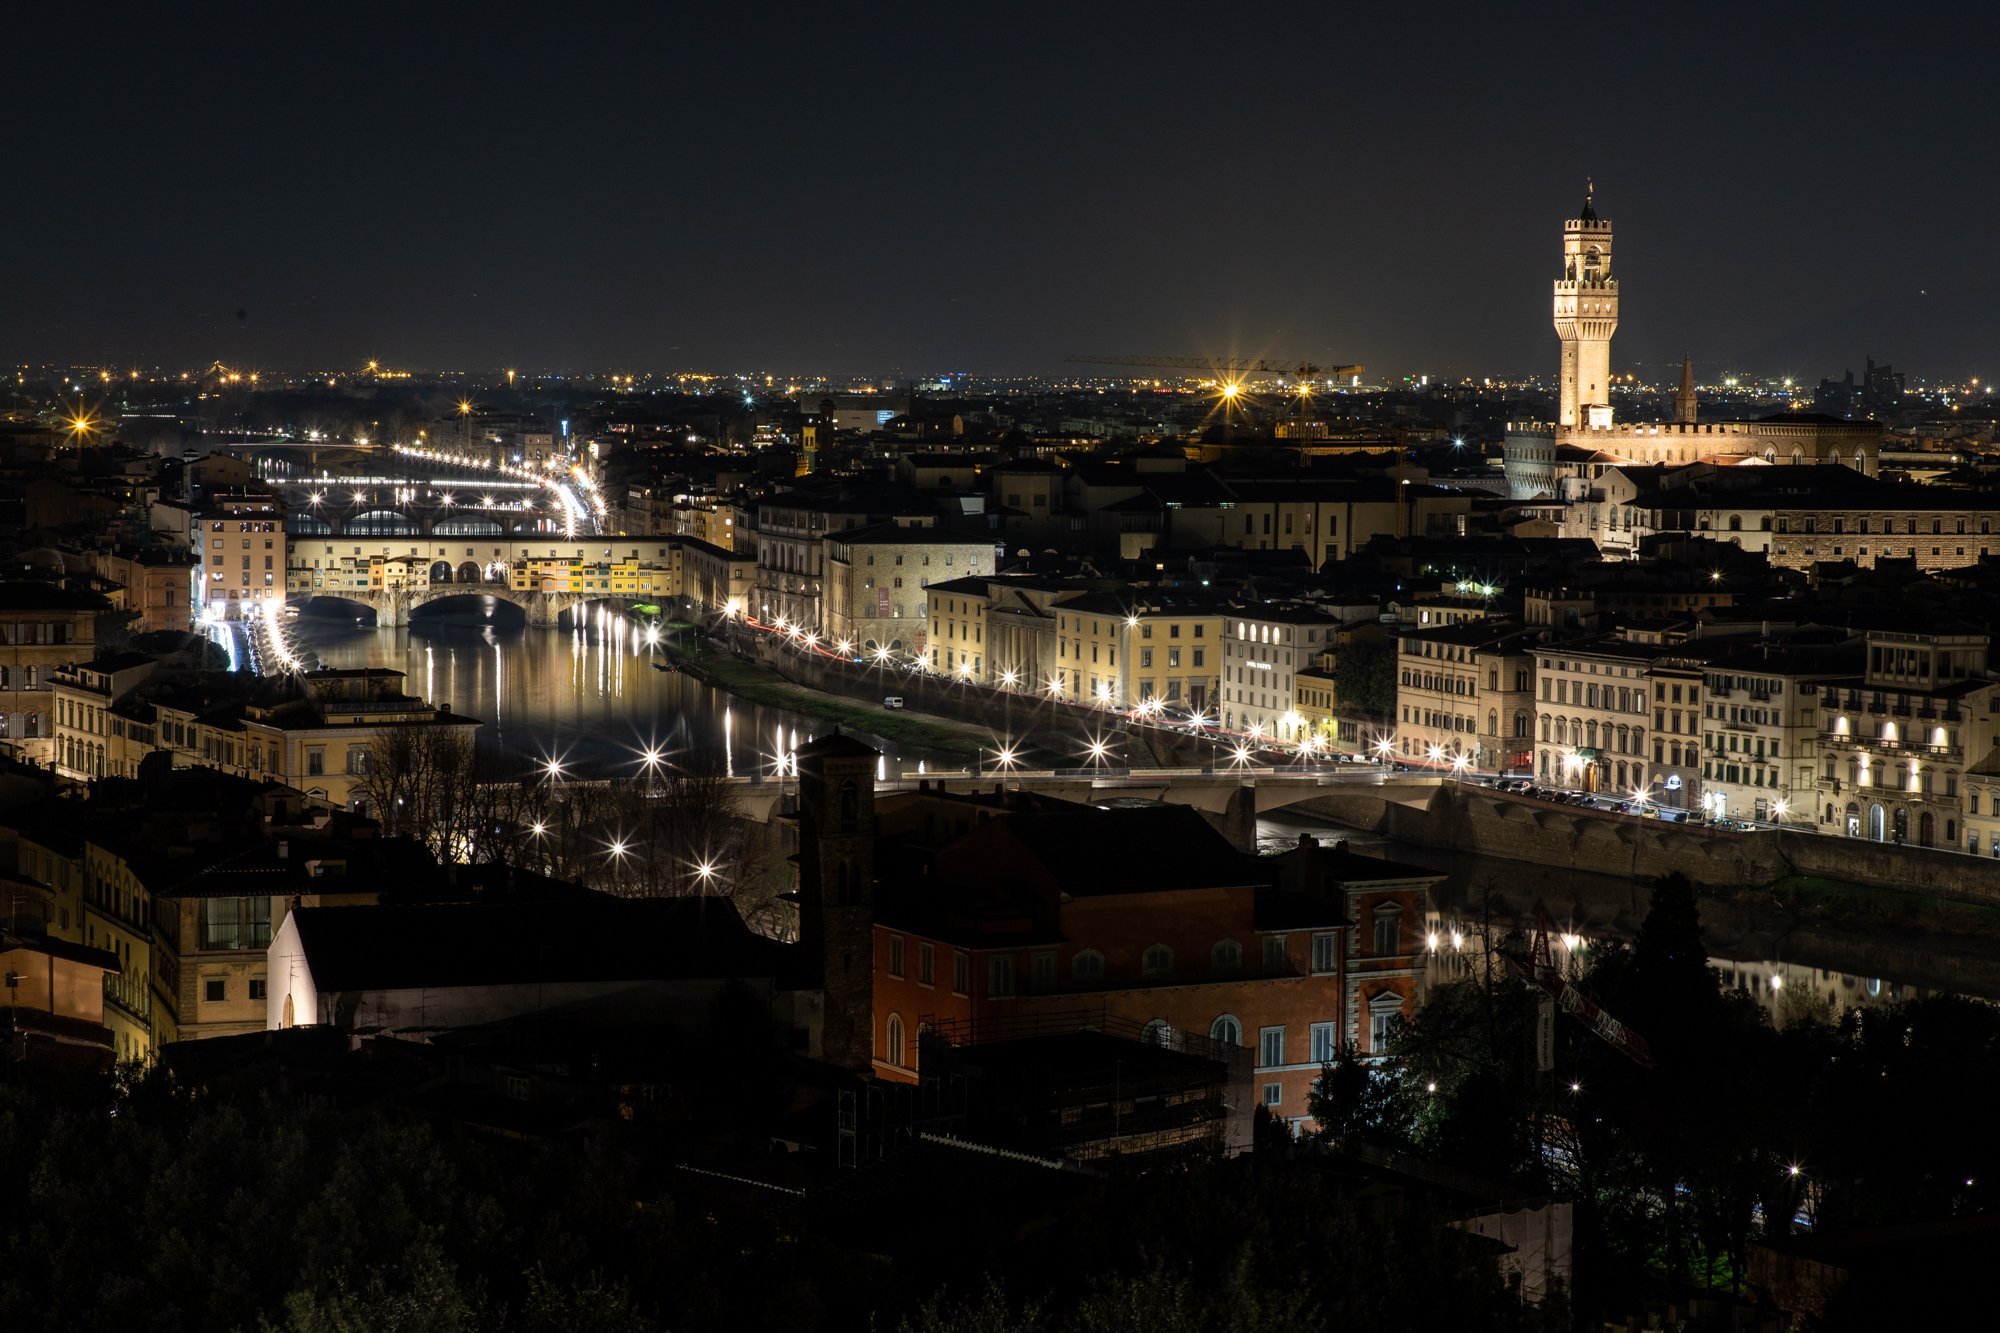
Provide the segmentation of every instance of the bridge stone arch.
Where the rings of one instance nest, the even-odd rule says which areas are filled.
[[[438,586],[349,593],[338,599],[371,609],[375,614],[377,624],[384,627],[399,627],[407,625],[413,612],[419,607],[450,598],[488,598],[520,608],[529,627],[552,627],[576,605],[589,599],[576,594],[516,590],[501,584],[480,582],[475,584],[443,584]]]
[[[289,604],[298,608],[302,614],[350,619],[364,618],[373,623],[380,624],[377,605],[366,594],[350,595],[316,593],[309,596],[293,598]]]

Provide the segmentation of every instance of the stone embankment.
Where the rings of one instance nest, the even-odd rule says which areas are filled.
[[[1296,808],[1399,841],[1551,868],[1643,880],[1677,872],[1715,889],[1762,887],[1788,876],[1824,877],[1852,884],[1916,893],[1982,907],[2000,907],[2000,861],[1936,849],[1891,845],[1792,830],[1725,831],[1574,806],[1426,777],[1379,787],[1334,788]]]

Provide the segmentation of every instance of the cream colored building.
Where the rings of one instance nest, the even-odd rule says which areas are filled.
[[[300,675],[294,685],[268,682],[265,695],[220,703],[195,682],[149,686],[141,697],[133,693],[153,672],[152,660],[136,653],[84,663],[58,675],[57,685],[56,771],[72,778],[135,777],[147,754],[169,751],[176,766],[197,766],[294,787],[318,805],[362,809],[369,758],[377,740],[393,728],[439,728],[471,738],[480,721],[441,710],[402,692],[402,673],[383,669],[328,670]]]
[[[823,570],[824,613],[818,629],[829,644],[848,642],[859,655],[872,655],[882,648],[897,656],[930,662],[929,585],[993,572],[996,545],[990,536],[920,523],[889,522],[845,530],[826,537]]]
[[[1535,657],[1529,631],[1514,622],[1476,620],[1407,632],[1397,640],[1397,701],[1392,752],[1405,763],[1443,768],[1464,767],[1476,772],[1528,773],[1534,764]]]
[[[1703,806],[1711,817],[1804,824],[1815,824],[1822,689],[1828,682],[1852,676],[1859,667],[1860,644],[1759,646],[1709,661],[1704,679],[1702,780]]]
[[[1819,563],[1852,562],[1865,569],[1884,559],[1913,560],[1919,570],[1962,568],[2000,552],[2000,500],[1960,489],[1884,482],[1861,476],[1849,468],[1823,465],[1794,467],[1692,465],[1674,470],[1609,468],[1590,490],[1562,509],[1563,536],[1593,539],[1606,556],[1633,556],[1648,537],[1684,534],[1721,541],[1764,556],[1774,566],[1806,570]]]
[[[156,659],[141,653],[121,653],[77,663],[52,673],[50,689],[54,727],[50,762],[58,775],[83,781],[109,776],[136,775],[140,736],[116,705],[155,672]]]
[[[284,503],[274,494],[256,489],[215,494],[193,520],[201,566],[197,583],[198,615],[240,619],[248,606],[278,608],[287,596],[288,548]]]
[[[1056,605],[1056,656],[1051,678],[1059,682],[1061,696],[1126,710],[1152,700],[1208,715],[1211,721],[1222,669],[1224,616],[1218,600],[1208,596],[1137,587],[1117,592],[1088,592]]]
[[[1994,746],[1996,683],[1987,672],[1988,634],[1969,630],[1932,632],[1868,632],[1861,673],[1822,685],[1820,763],[1817,777],[1818,821],[1823,833],[1924,846],[1959,847],[1965,803],[1966,767],[1983,761]]]
[[[926,591],[927,613],[931,629],[927,661],[934,672],[990,684],[986,638],[986,613],[992,581],[985,578],[961,578],[931,584]]]
[[[1966,771],[1963,810],[1965,849],[1970,854],[2000,858],[2000,747],[1988,751],[1984,758]]]
[[[1296,706],[1295,679],[1298,672],[1312,668],[1321,652],[1336,640],[1341,625],[1314,607],[1267,605],[1230,607],[1224,611],[1224,648],[1219,700],[1223,728],[1293,744],[1308,734],[1307,724]]]
[[[0,582],[0,750],[34,763],[48,763],[53,755],[57,708],[54,688],[57,677],[66,669],[94,654],[96,617],[108,604],[98,596],[39,582]]]
[[[1672,658],[1667,646],[1605,637],[1538,646],[1535,659],[1536,779],[1553,786],[1627,796],[1644,789],[1650,801],[1673,808],[1694,808],[1699,792],[1689,790],[1685,773],[1699,771],[1701,689],[1697,672],[1691,683],[1686,673],[1695,669]]]

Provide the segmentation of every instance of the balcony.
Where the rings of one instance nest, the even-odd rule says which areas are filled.
[[[1890,740],[1873,737],[1860,737],[1827,731],[1820,736],[1821,745],[1831,748],[1859,749],[1920,758],[1957,759],[1962,756],[1964,746],[1955,744],[1937,745],[1904,739]]]

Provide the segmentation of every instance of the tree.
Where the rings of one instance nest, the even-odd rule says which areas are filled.
[[[1394,643],[1385,639],[1348,642],[1339,648],[1334,662],[1335,698],[1341,706],[1379,717],[1394,716],[1396,689]]]
[[[475,749],[472,739],[456,729],[418,724],[388,725],[378,732],[367,747],[363,778],[354,788],[387,836],[410,837],[422,842],[441,861],[466,862],[474,859],[471,844],[480,830],[470,822],[475,809]]]
[[[1345,1041],[1336,1050],[1333,1058],[1325,1063],[1308,1096],[1308,1107],[1317,1125],[1316,1136],[1324,1142],[1340,1144],[1356,1138],[1396,1145],[1407,1143],[1411,1136],[1412,1109],[1403,1093],[1401,1070],[1390,1064],[1375,1069],[1364,1059],[1355,1043]]]

